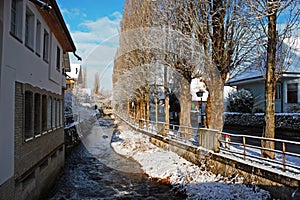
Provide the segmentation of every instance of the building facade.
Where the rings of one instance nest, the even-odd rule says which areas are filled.
[[[68,52],[75,53],[76,49],[57,4],[55,0],[47,1],[52,8],[51,10],[45,10],[29,0],[6,0],[0,2],[0,128],[0,158],[1,162],[0,169],[0,199],[36,199],[51,186],[64,165],[64,120],[63,115],[64,101],[65,71],[70,70],[68,59]]]
[[[283,41],[283,44],[278,54],[282,52],[286,52],[290,55],[282,59],[280,55],[277,56],[283,60],[280,65],[277,63],[276,70],[280,71],[280,76],[276,84],[275,107],[275,113],[300,113],[300,38],[289,38]],[[254,107],[253,112],[264,112],[265,108],[265,77],[265,58],[260,61],[249,66],[242,72],[229,80],[226,85],[232,86],[236,86],[238,90],[245,89],[251,91],[253,95],[254,99]],[[281,55],[285,55],[284,53]]]
[[[83,81],[82,68],[80,64],[72,64],[70,65],[71,69],[70,72],[66,72],[67,77],[66,78],[66,87],[67,91],[73,91],[76,85],[82,85]]]

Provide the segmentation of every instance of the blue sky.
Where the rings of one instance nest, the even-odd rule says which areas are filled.
[[[123,8],[125,0],[56,0],[61,10],[62,14],[70,32],[77,49],[76,53],[83,58],[82,62],[78,62],[72,54],[70,54],[71,63],[80,63],[82,67],[87,69],[87,81],[88,87],[93,87],[94,81],[94,74],[99,71],[100,77],[100,87],[106,90],[111,90],[112,86],[112,80],[113,60],[115,52],[118,46],[118,35],[120,22],[122,18]]]

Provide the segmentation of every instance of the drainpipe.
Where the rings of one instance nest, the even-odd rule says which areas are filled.
[[[42,7],[40,8],[47,11],[48,11],[52,9],[52,7],[47,3],[40,0],[28,0],[30,1],[38,6]]]
[[[82,61],[82,58],[75,53],[75,52],[74,50],[73,55],[79,60],[77,61]]]

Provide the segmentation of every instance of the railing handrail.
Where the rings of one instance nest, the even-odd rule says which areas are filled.
[[[237,137],[243,137],[257,139],[272,141],[277,142],[283,142],[293,144],[300,145],[300,142],[288,140],[278,139],[274,138],[270,138],[258,136],[247,135],[241,134],[237,134],[225,132],[221,132],[222,134],[226,134],[230,136]]]
[[[244,160],[246,160],[246,157],[252,157],[256,159],[261,160],[267,161],[271,163],[280,164],[282,165],[282,170],[286,172],[286,167],[290,167],[295,169],[300,170],[300,166],[287,163],[286,162],[286,157],[287,155],[300,158],[300,154],[291,152],[285,150],[285,145],[287,144],[300,145],[300,142],[293,141],[280,139],[262,137],[258,136],[247,135],[241,134],[237,134],[219,131],[207,128],[198,128],[187,126],[183,126],[171,124],[169,124],[165,122],[148,120],[135,118],[131,116],[129,116],[131,120],[132,121],[131,122],[129,121],[123,117],[119,115],[115,114],[116,115],[134,126],[134,124],[130,123],[133,122],[142,120],[141,121],[147,122],[151,124],[158,124],[169,125],[166,127],[173,126],[178,127],[185,131],[186,129],[199,130],[208,130],[217,132],[222,135],[222,138],[218,140],[221,143],[230,144],[240,146],[244,148],[244,152],[235,152],[225,148],[223,148],[220,150],[227,152],[235,153],[244,156]],[[264,150],[281,154],[282,156],[282,161],[266,159],[255,155],[251,155],[246,153],[246,149],[250,149],[249,148],[261,150]],[[262,141],[269,141],[280,142],[283,146],[284,148],[282,150],[266,148],[259,146],[249,144],[245,143],[247,138],[256,139]],[[237,142],[225,141],[225,135],[228,135],[232,137],[240,138],[244,139],[242,143]],[[149,131],[149,128],[145,129],[145,125],[142,128]],[[151,127],[153,133],[154,130],[153,127]],[[136,126],[140,125],[135,123],[135,127]],[[159,130],[155,130],[157,135],[158,131]],[[192,133],[183,133],[186,134],[194,134]],[[181,132],[176,131],[180,134]],[[176,141],[176,138],[172,138],[175,139]]]

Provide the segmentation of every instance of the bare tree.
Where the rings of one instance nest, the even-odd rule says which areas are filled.
[[[285,39],[292,36],[295,28],[299,27],[299,17],[300,13],[299,6],[299,1],[295,1],[291,0],[287,1],[279,0],[268,0],[264,1],[260,0],[250,0],[247,5],[253,18],[256,23],[252,23],[252,30],[254,30],[253,37],[255,37],[259,48],[261,46],[260,57],[265,75],[265,125],[263,133],[263,137],[271,138],[275,138],[275,106],[276,84],[282,73],[290,66],[284,61],[289,55],[290,49],[283,45]],[[269,151],[266,149],[274,149],[276,144],[272,141],[265,141],[261,144],[263,148],[262,153],[263,157],[275,158],[275,152]],[[280,20],[280,25],[278,21],[278,20]]]
[[[121,55],[115,63],[115,72],[122,73],[122,70],[130,70],[135,66],[140,66],[144,63],[150,63],[154,60],[157,60],[169,69],[177,71],[181,78],[177,80],[180,84],[180,102],[181,106],[180,121],[180,125],[190,126],[190,110],[191,106],[190,97],[190,84],[192,79],[200,77],[204,80],[208,87],[210,96],[208,104],[208,126],[211,128],[222,130],[223,124],[223,91],[224,83],[230,71],[238,66],[245,61],[250,50],[250,45],[247,46],[247,50],[243,49],[248,44],[254,44],[250,41],[251,37],[246,38],[245,29],[245,20],[241,19],[242,1],[237,0],[233,1],[225,1],[215,0],[210,2],[201,0],[195,1],[188,0],[180,1],[167,0],[169,1],[158,0],[154,2],[148,1],[127,0],[125,4],[124,9],[124,16],[121,25],[121,33],[131,30],[138,29],[142,27],[144,31],[141,37],[123,34],[121,34],[119,52],[123,52],[127,49],[133,49]],[[157,37],[153,32],[147,35],[146,27],[150,27],[156,26],[161,29],[161,35],[156,39],[163,43],[155,48],[154,41],[149,37]],[[142,43],[145,47],[135,49],[131,47],[138,43]],[[170,75],[168,78],[173,79]]]
[[[232,71],[243,65],[244,66],[249,63],[250,52],[254,47],[253,39],[247,33],[248,22],[243,15],[244,11],[243,1],[239,0],[225,0],[199,1],[185,0],[179,7],[175,18],[177,23],[174,23],[173,29],[181,31],[184,34],[194,39],[196,44],[204,49],[204,53],[206,57],[205,67],[200,66],[186,66],[190,61],[186,62],[187,64],[180,64],[184,67],[179,68],[183,73],[187,80],[195,78],[201,78],[205,83],[209,92],[209,96],[207,104],[207,124],[209,128],[222,130],[223,126],[223,94],[224,84]]]
[[[96,95],[98,95],[100,91],[99,75],[99,73],[98,72],[95,73],[94,82],[94,86],[93,93]]]
[[[85,67],[82,72],[82,88],[86,88],[87,86],[87,70]]]

